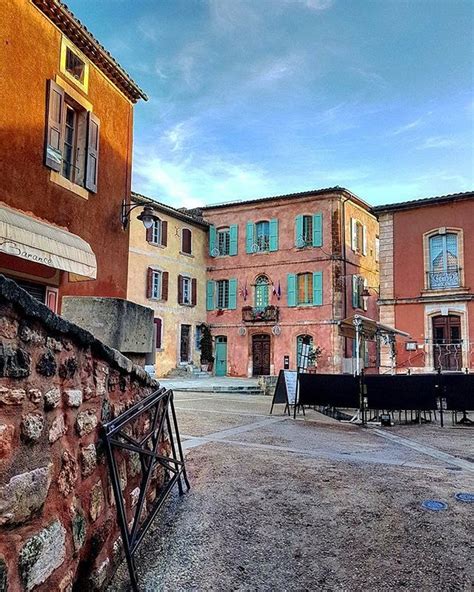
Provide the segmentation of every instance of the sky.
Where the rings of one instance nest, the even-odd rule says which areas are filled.
[[[345,187],[373,205],[474,190],[474,0],[65,0],[69,7],[147,93],[150,99],[135,106],[133,189],[175,207],[190,207],[337,186]]]

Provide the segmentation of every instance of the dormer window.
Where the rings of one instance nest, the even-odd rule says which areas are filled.
[[[86,93],[88,92],[89,62],[79,49],[77,49],[71,41],[63,36],[61,45],[60,64],[60,70],[62,75],[79,87]]]
[[[84,61],[69,47],[66,47],[66,61],[65,68],[67,72],[83,85],[85,77],[86,65]]]

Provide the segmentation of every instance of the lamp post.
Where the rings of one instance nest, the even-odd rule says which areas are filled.
[[[149,205],[144,205],[141,213],[136,218],[141,221],[146,229],[152,228],[153,223],[158,219],[156,215],[155,217],[153,206]],[[130,215],[133,210],[139,207],[142,207],[142,204],[138,204],[132,205],[126,202],[125,198],[122,203],[121,214],[120,218],[123,230],[127,228],[130,221]]]

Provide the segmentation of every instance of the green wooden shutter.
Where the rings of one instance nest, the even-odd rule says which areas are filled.
[[[296,274],[287,274],[287,303],[289,307],[296,307]]]
[[[229,309],[233,310],[237,308],[237,279],[234,278],[229,280]]]
[[[303,215],[298,215],[295,219],[295,246],[298,247],[302,247],[304,246],[303,235]]]
[[[97,116],[91,112],[88,112],[87,141],[86,163],[85,188],[93,192],[97,192],[99,156],[99,146],[100,122]]]
[[[206,293],[206,306],[207,310],[214,310],[214,300],[215,286],[215,282],[211,280],[207,280]]]
[[[255,241],[254,237],[255,231],[254,223],[252,222],[247,222],[246,229],[246,252],[248,253],[252,253],[254,252],[253,247]]]
[[[213,252],[216,246],[216,238],[217,234],[216,231],[216,227],[212,224],[209,229],[209,253],[211,257],[215,256],[214,252]]]
[[[278,249],[278,219],[271,219],[270,222],[270,229],[269,250],[272,251],[277,251]]]
[[[237,255],[238,251],[238,226],[236,223],[235,225],[231,225],[229,231],[230,236],[229,253],[232,256]]]
[[[359,289],[359,281],[358,276],[354,274],[352,277],[352,304],[353,308],[358,308],[359,300],[358,287]]]
[[[321,306],[323,303],[323,293],[322,276],[322,272],[313,272],[313,305],[317,306]]]
[[[322,238],[322,214],[318,213],[313,215],[312,226],[312,243],[313,247],[321,247],[323,243]]]

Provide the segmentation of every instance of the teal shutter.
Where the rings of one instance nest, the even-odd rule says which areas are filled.
[[[298,247],[302,247],[304,246],[303,235],[303,215],[298,215],[295,219],[295,246]]]
[[[209,253],[211,257],[215,256],[213,252],[216,246],[216,227],[212,224],[209,229]]]
[[[289,307],[296,307],[296,274],[287,274],[287,303]]]
[[[254,252],[253,247],[255,241],[254,236],[255,230],[253,222],[247,222],[246,229],[246,252],[248,253],[252,253]]]
[[[230,231],[229,229],[230,236],[229,255],[234,256],[232,255],[237,255],[238,251],[238,225],[235,224],[230,226]]]
[[[353,274],[352,279],[352,304],[353,308],[358,308],[359,300],[358,290],[359,284],[358,276]]]
[[[207,310],[214,310],[214,300],[215,286],[215,282],[211,280],[207,280],[206,293],[206,306]]]
[[[229,309],[233,310],[237,308],[237,279],[234,278],[229,280]]]
[[[322,214],[318,213],[313,215],[312,226],[312,243],[313,247],[321,247],[323,243],[322,236]]]
[[[278,219],[271,219],[270,222],[270,229],[269,250],[272,251],[277,251],[278,249]]]
[[[322,272],[313,272],[313,305],[317,306],[321,306],[323,303],[323,293],[322,276]]]

